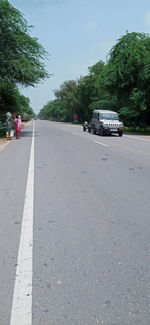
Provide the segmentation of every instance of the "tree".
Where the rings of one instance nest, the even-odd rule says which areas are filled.
[[[89,121],[91,116],[91,112],[89,109],[89,107],[95,95],[95,81],[93,77],[94,76],[88,75],[87,76],[81,77],[80,78],[78,81],[78,86],[77,90],[79,106],[78,109],[78,113],[80,117],[80,121],[84,121],[85,120]]]
[[[21,114],[30,117],[35,114],[30,106],[29,99],[22,95],[18,89],[18,85],[27,86],[34,86],[40,81],[48,77],[49,76],[44,66],[44,59],[48,55],[36,38],[32,38],[29,33],[32,28],[27,23],[22,14],[10,4],[8,0],[0,0],[0,117],[3,121],[6,111],[17,112]]]
[[[8,0],[1,0],[0,3],[0,82],[2,81],[10,84],[20,84],[26,86],[30,85],[33,86],[41,80],[49,76],[44,67],[43,60],[46,56],[46,53],[44,49],[38,42],[36,38],[32,38],[29,33],[31,26],[28,26],[26,21],[20,12],[10,4]]]
[[[59,89],[55,91],[55,95],[66,110],[66,120],[72,121],[73,115],[74,113],[78,113],[79,121],[89,120],[92,114],[93,109],[109,109],[117,111],[125,123],[131,125],[150,124],[150,39],[149,35],[142,33],[134,33],[128,33],[120,38],[115,46],[111,50],[109,54],[108,61],[105,63],[101,60],[92,66],[88,68],[89,74],[76,81],[73,80],[64,82]]]
[[[19,114],[20,114],[23,119],[26,118],[26,119],[30,119],[36,116],[35,115],[35,114],[33,110],[30,105],[30,99],[19,93],[17,97],[16,105],[16,109]]]
[[[136,116],[134,123],[139,123],[139,121],[144,120],[144,115],[150,123],[150,97],[149,93],[150,87],[150,38],[147,34],[141,33],[134,33],[128,33],[119,39],[116,45],[112,48],[110,52],[109,59],[105,67],[103,75],[103,82],[104,86],[111,94],[116,96],[118,100],[121,109],[120,110],[121,114],[128,116],[129,120],[133,120],[133,116]]]
[[[45,105],[44,106],[40,111],[38,115],[39,118],[44,119],[57,120],[65,120],[66,118],[66,110],[64,106],[63,101],[60,99],[56,99],[52,101],[50,101]]]
[[[74,114],[78,113],[78,109],[79,105],[78,103],[77,88],[77,81],[72,80],[66,81],[60,86],[60,89],[54,91],[56,98],[61,100],[66,111],[66,121],[73,121],[73,118]]]
[[[110,96],[109,92],[103,87],[103,82],[102,78],[104,69],[106,64],[102,61],[98,61],[97,63],[92,66],[88,67],[89,74],[85,77],[81,77],[78,82],[78,95],[79,107],[80,111],[79,114],[81,118],[82,122],[84,120],[88,120],[88,122],[91,118],[93,109],[111,109],[116,107],[115,97]]]
[[[34,116],[34,114],[33,110],[30,106],[30,99],[22,95],[16,86],[8,84],[6,86],[5,82],[3,83],[1,83],[0,90],[0,120],[3,121],[5,120],[6,116],[6,110],[7,112],[9,111],[12,113],[18,113],[23,117],[29,118],[29,119]]]
[[[116,98],[111,98],[113,99],[102,99],[95,101],[93,101],[89,107],[92,111],[96,109],[103,110],[112,110],[117,111],[117,103],[115,99]]]

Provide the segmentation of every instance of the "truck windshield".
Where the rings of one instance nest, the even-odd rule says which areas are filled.
[[[101,119],[114,120],[118,120],[119,118],[118,119],[118,114],[108,113],[102,113],[101,115]]]

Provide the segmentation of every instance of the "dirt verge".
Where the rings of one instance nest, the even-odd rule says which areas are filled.
[[[6,147],[8,145],[9,141],[5,138],[0,138],[0,151]]]

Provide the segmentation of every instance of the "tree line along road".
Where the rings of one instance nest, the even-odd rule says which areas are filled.
[[[149,216],[150,204],[150,174],[149,170],[150,160],[150,137],[125,135],[121,138],[116,136],[103,137],[83,132],[81,126],[44,121],[36,121],[24,128],[20,140],[13,140],[0,153],[0,288],[1,292],[0,305],[0,325],[94,325],[99,324],[114,325],[148,325],[150,318],[150,264],[149,257],[150,253],[149,234],[150,220]]]

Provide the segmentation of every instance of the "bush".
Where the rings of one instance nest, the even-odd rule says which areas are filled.
[[[4,137],[6,132],[6,128],[2,122],[0,120],[0,137]]]
[[[139,134],[143,135],[141,134],[146,135],[150,135],[150,126],[147,126],[143,127],[124,127],[124,132],[131,133]]]

